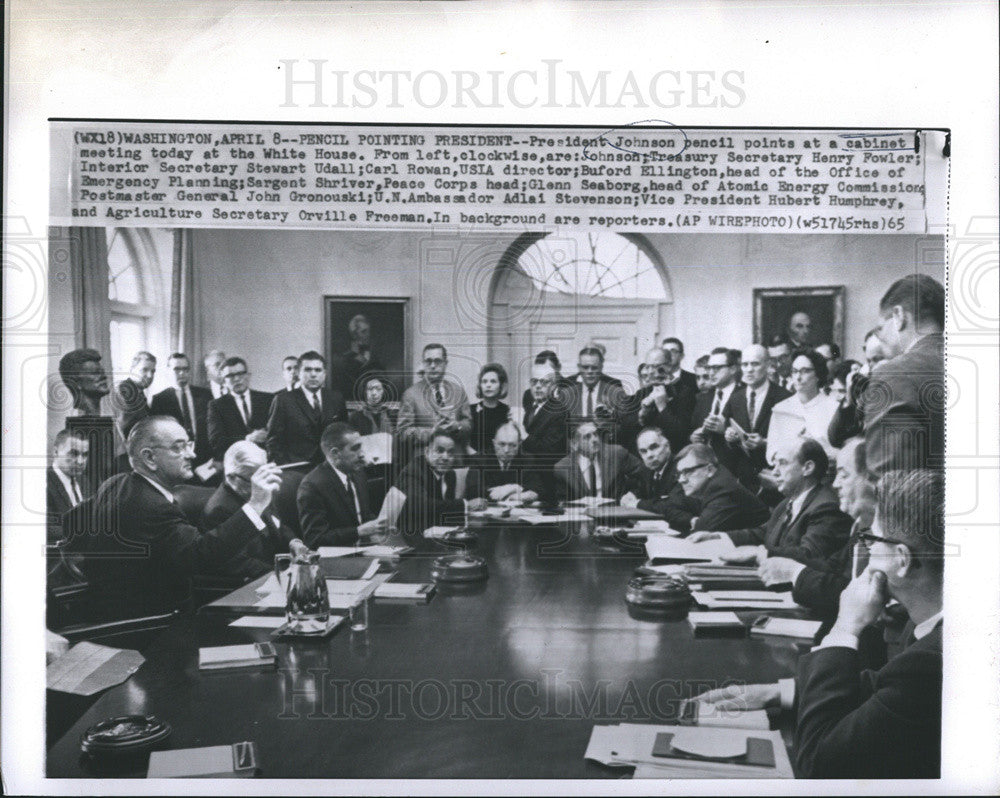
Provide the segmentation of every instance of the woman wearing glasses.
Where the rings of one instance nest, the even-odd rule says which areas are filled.
[[[793,395],[774,406],[768,435],[767,458],[770,463],[775,454],[792,439],[802,436],[812,438],[821,444],[831,459],[837,455],[828,437],[829,424],[838,407],[837,399],[821,391],[828,379],[827,361],[815,351],[800,349],[793,354],[791,374],[791,386],[794,391]]]

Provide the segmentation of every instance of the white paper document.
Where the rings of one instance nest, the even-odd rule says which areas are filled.
[[[119,649],[83,641],[78,643],[46,667],[46,689],[81,695],[90,695],[126,681],[144,662],[144,658],[137,650]]]
[[[657,519],[638,519],[628,530],[628,535],[645,536],[656,534],[661,534],[673,537],[679,536],[680,532],[670,527],[669,523],[665,520]]]
[[[236,619],[229,624],[230,627],[275,629],[281,626],[286,622],[284,616],[244,616]]]
[[[392,463],[392,434],[381,432],[363,436],[361,436],[362,450],[366,464],[374,465]]]
[[[648,556],[655,562],[657,560],[677,562],[712,562],[721,561],[721,555],[734,551],[735,547],[729,535],[722,535],[718,538],[696,543],[692,543],[685,539],[672,538],[668,536],[650,536],[645,545]]]

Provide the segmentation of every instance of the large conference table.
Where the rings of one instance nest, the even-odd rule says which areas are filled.
[[[199,672],[198,647],[270,640],[269,630],[228,626],[254,598],[253,584],[178,621],[142,651],[147,661],[127,682],[106,692],[47,754],[48,777],[145,776],[144,768],[107,772],[80,758],[80,734],[101,719],[128,714],[154,714],[172,725],[171,749],[252,741],[257,743],[263,778],[619,778],[632,772],[583,759],[593,725],[624,722],[672,723],[682,699],[708,688],[734,682],[771,681],[791,674],[800,648],[788,638],[695,638],[686,620],[649,620],[633,617],[625,600],[626,582],[645,557],[641,546],[626,552],[600,545],[588,523],[553,526],[493,526],[481,529],[473,551],[488,561],[488,581],[464,592],[440,589],[428,605],[374,602],[368,632],[352,632],[346,624],[326,639],[276,643],[280,660],[275,670]],[[399,582],[428,581],[433,558],[455,551],[440,542],[406,538],[416,549],[392,564]]]

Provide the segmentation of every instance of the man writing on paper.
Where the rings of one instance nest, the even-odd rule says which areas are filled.
[[[476,471],[467,469],[455,469],[458,443],[449,433],[440,430],[433,433],[426,445],[423,455],[417,457],[404,468],[397,478],[396,487],[405,497],[402,513],[402,527],[404,532],[420,533],[431,526],[463,523],[466,512],[483,510],[486,506],[485,500],[477,497],[479,491]]]
[[[499,427],[493,439],[493,452],[481,454],[469,459],[470,467],[475,468],[479,474],[480,494],[492,501],[497,502],[509,500],[528,502],[538,500],[540,492],[544,492],[541,485],[541,474],[532,468],[530,460],[520,453],[520,434],[516,425],[509,422]]]
[[[96,534],[77,535],[72,539],[71,550],[84,554],[83,569],[96,594],[91,608],[98,617],[121,619],[170,610],[188,602],[190,577],[195,574],[209,574],[255,539],[270,533],[262,518],[280,484],[280,472],[272,463],[263,464],[251,475],[250,497],[237,513],[213,529],[203,532],[186,519],[172,491],[191,477],[194,446],[183,427],[169,416],[150,416],[135,423],[127,441],[128,453],[133,472],[116,475],[103,483],[95,496],[92,520]]]
[[[605,444],[595,422],[584,422],[575,428],[572,435],[570,454],[557,463],[554,470],[555,489],[557,498],[564,501],[573,501],[585,498],[618,500],[626,491],[628,483],[641,468],[640,462],[622,447],[615,444]]]
[[[827,558],[846,543],[852,519],[840,510],[837,495],[822,482],[829,464],[824,448],[817,442],[807,437],[787,444],[778,451],[775,463],[777,485],[784,497],[764,525],[727,532],[703,531],[693,533],[689,540],[697,542],[728,535],[738,548],[722,558],[729,563],[758,564],[769,556],[779,556],[802,561]]]
[[[673,529],[685,533],[690,530],[692,520],[697,513],[697,503],[687,499],[678,481],[675,464],[671,462],[672,454],[669,442],[659,427],[646,427],[638,434],[636,444],[644,468],[636,472],[630,484],[630,490],[620,500],[621,507],[634,507],[655,513],[665,519]]]
[[[298,490],[297,499],[302,539],[312,550],[322,546],[341,546],[354,544],[360,540],[368,542],[389,532],[385,519],[376,519],[371,509],[360,434],[346,422],[336,422],[327,427],[320,440],[325,461],[310,472],[302,481]]]
[[[780,705],[785,709],[798,708],[793,748],[797,776],[805,778],[940,778],[941,746],[943,542],[944,532],[944,479],[939,471],[888,472],[878,483],[876,513],[871,533],[861,534],[869,550],[869,565],[841,594],[837,620],[823,642],[799,660],[795,679],[767,685],[737,685],[707,692],[693,700],[715,704],[722,710],[748,710]],[[903,605],[911,618],[903,649],[878,670],[862,670],[857,649],[860,632],[877,618],[891,597]]]

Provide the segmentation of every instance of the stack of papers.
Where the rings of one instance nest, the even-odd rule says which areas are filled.
[[[770,610],[801,609],[794,601],[791,592],[775,593],[764,591],[708,591],[706,592],[693,592],[692,596],[698,604],[709,609],[766,609]]]
[[[721,556],[736,549],[729,535],[722,534],[719,538],[691,544],[687,539],[674,538],[662,535],[648,537],[645,545],[648,556],[654,565],[684,562],[713,562],[720,561]]]
[[[695,726],[666,726],[624,723],[611,726],[595,726],[584,757],[610,767],[636,767],[634,778],[793,778],[793,772],[780,732],[761,729],[722,728]],[[746,752],[748,738],[769,741],[774,753],[774,767],[750,765],[724,760],[730,756],[738,756]],[[652,755],[660,735],[670,735],[672,747],[693,758],[672,758]]]
[[[375,544],[367,546],[353,547],[349,546],[343,547],[319,547],[317,551],[322,559],[329,559],[360,554],[366,557],[383,558],[395,557],[412,550],[412,547],[401,545],[397,546]]]
[[[459,526],[434,526],[424,530],[423,537],[427,539],[442,539],[447,535],[462,528]]]
[[[643,537],[651,535],[660,534],[675,537],[679,536],[680,532],[670,527],[669,523],[665,520],[659,519],[638,519],[634,523],[628,530],[628,537]]]
[[[587,496],[574,500],[565,502],[566,506],[571,506],[589,508],[597,507],[616,503],[614,499],[601,497]]]

